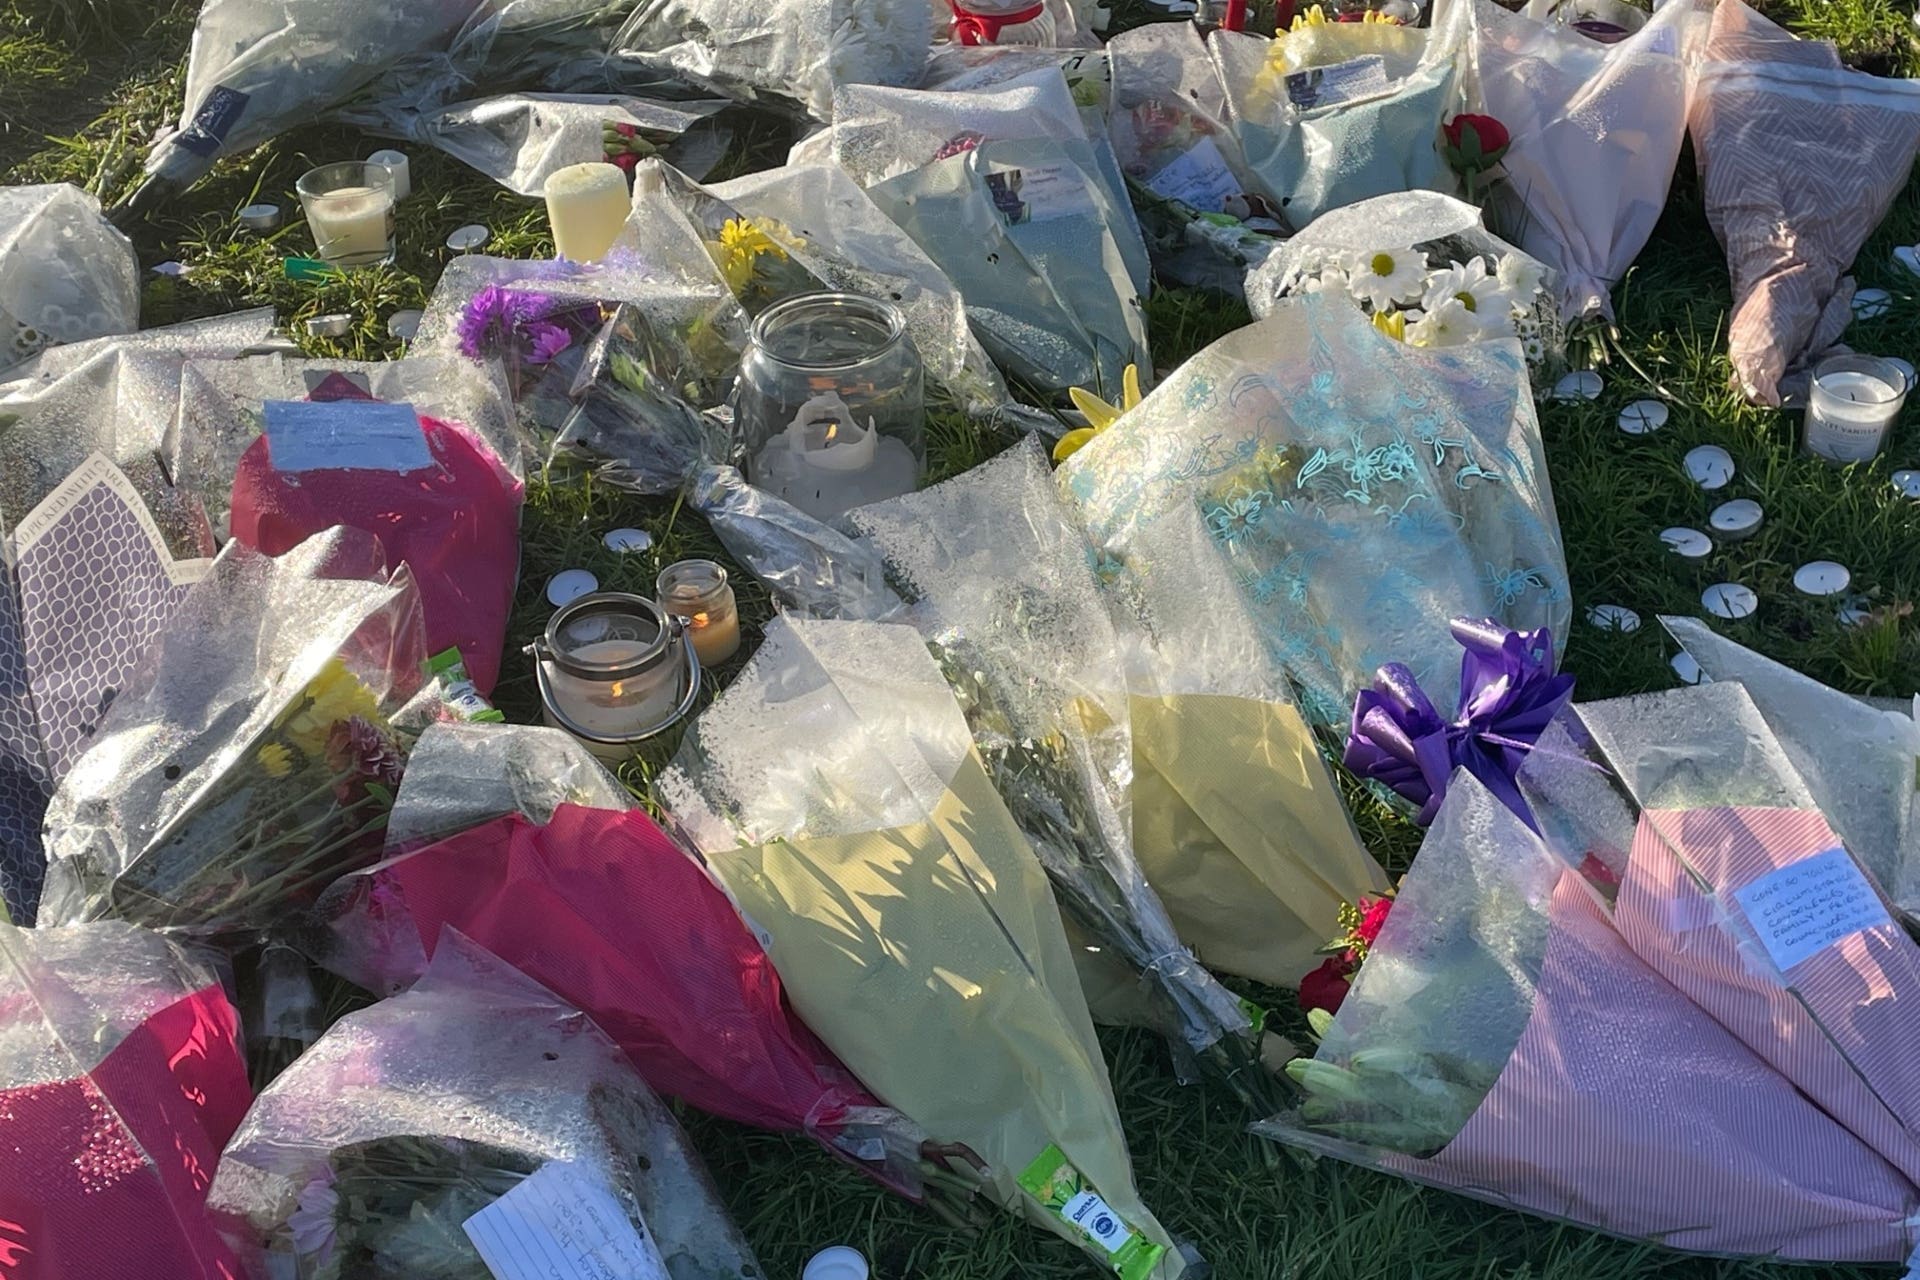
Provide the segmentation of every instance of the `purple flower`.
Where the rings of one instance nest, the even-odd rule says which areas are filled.
[[[548,363],[572,344],[572,336],[563,326],[543,320],[527,325],[523,331],[528,348],[524,357],[528,363],[539,365]]]
[[[471,359],[480,360],[499,353],[519,336],[527,326],[542,321],[559,307],[554,298],[542,293],[510,289],[497,284],[483,287],[467,302],[457,326],[462,353]]]
[[[359,780],[394,786],[399,783],[404,767],[401,755],[386,731],[360,716],[354,716],[333,726],[326,745],[328,764],[337,771],[350,772]]]

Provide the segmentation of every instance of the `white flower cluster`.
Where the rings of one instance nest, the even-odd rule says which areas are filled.
[[[1425,255],[1412,246],[1343,253],[1324,263],[1315,274],[1303,277],[1298,286],[1305,292],[1345,294],[1364,307],[1382,330],[1415,346],[1449,346],[1485,339],[1518,337],[1542,290],[1541,268],[1532,260],[1514,253],[1503,254],[1490,269],[1487,259],[1477,257],[1431,267]]]

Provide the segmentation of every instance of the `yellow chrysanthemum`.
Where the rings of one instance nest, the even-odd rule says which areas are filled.
[[[255,757],[263,771],[271,778],[284,778],[291,772],[293,765],[293,755],[286,746],[276,741],[262,746]]]
[[[332,659],[308,684],[292,713],[280,727],[286,736],[303,751],[313,753],[322,749],[333,725],[357,715],[377,725],[384,723],[375,695],[337,659]]]
[[[1372,317],[1373,326],[1383,334],[1398,341],[1406,342],[1407,321],[1404,312],[1375,312]]]
[[[1341,22],[1327,14],[1321,6],[1316,5],[1295,16],[1289,30],[1278,33],[1269,45],[1266,61],[1255,80],[1254,91],[1284,102],[1287,98],[1285,78],[1300,71],[1330,66],[1368,55],[1383,56],[1390,80],[1410,72],[1423,51],[1426,32],[1408,27],[1376,11],[1368,11],[1359,22]]]
[[[798,240],[787,229],[772,220],[758,219],[727,219],[722,227],[719,240],[707,245],[731,290],[738,293],[751,281],[757,259],[766,254],[783,261],[788,255],[787,245]]]
[[[1052,455],[1056,463],[1063,462],[1124,414],[1139,405],[1142,399],[1137,366],[1129,364],[1124,372],[1122,404],[1115,406],[1081,388],[1069,388],[1069,396],[1074,404],[1086,418],[1089,425],[1066,433],[1056,445]]]

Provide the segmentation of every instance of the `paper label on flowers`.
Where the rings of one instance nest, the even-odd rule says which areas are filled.
[[[1240,193],[1242,185],[1232,172],[1212,138],[1205,137],[1165,166],[1145,183],[1157,195],[1183,202],[1202,212],[1222,212],[1228,199]]]
[[[571,1164],[552,1161],[463,1223],[463,1229],[496,1280],[671,1280],[656,1247],[636,1228],[611,1189]]]
[[[1892,924],[1882,899],[1843,847],[1835,847],[1761,877],[1733,894],[1775,964],[1784,972],[1855,933]]]
[[[1307,109],[1336,105],[1385,92],[1389,85],[1383,57],[1376,55],[1369,55],[1328,66],[1297,71],[1284,77],[1287,98],[1296,108]]]
[[[324,401],[267,401],[264,406],[265,429],[272,466],[281,473],[345,468],[406,473],[435,466],[419,417],[411,405],[349,399]]]
[[[1007,169],[988,174],[986,179],[993,205],[1009,226],[1069,217],[1091,218],[1095,216],[1094,202],[1079,171],[1071,165],[1052,165],[1022,169]]]
[[[1132,1228],[1067,1159],[1058,1146],[1049,1145],[1018,1179],[1019,1185],[1105,1254],[1111,1269],[1124,1280],[1143,1280],[1152,1273],[1165,1251],[1164,1246],[1150,1242]]]

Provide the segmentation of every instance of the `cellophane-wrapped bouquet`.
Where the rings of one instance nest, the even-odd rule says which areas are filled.
[[[186,1280],[233,1280],[240,1272],[206,1212],[206,1194],[222,1149],[252,1099],[238,1042],[238,1019],[216,976],[162,936],[126,923],[110,921],[56,928],[18,929],[0,922],[0,1169],[0,1263],[36,1280],[84,1280],[97,1276],[151,1274]]]
[[[1232,600],[1249,609],[1270,656],[1300,689],[1309,721],[1344,730],[1353,697],[1387,661],[1406,664],[1437,706],[1452,706],[1457,695],[1459,658],[1447,626],[1455,616],[1487,617],[1512,630],[1547,629],[1562,637],[1571,614],[1564,555],[1523,355],[1512,339],[1430,350],[1387,337],[1347,300],[1309,295],[1278,302],[1268,318],[1209,346],[1071,457],[1056,477],[1089,535],[1104,579],[1135,606],[1150,633],[1181,633],[1187,619]]]
[[[1461,50],[1468,34],[1469,18],[1464,5],[1442,12],[1432,28],[1402,26],[1373,14],[1364,22],[1338,22],[1314,4],[1271,40],[1240,32],[1216,31],[1207,40],[1226,93],[1240,148],[1250,173],[1296,229],[1331,211],[1378,195],[1422,189],[1450,191],[1457,185],[1438,147],[1442,122],[1456,101]]]
[[[403,766],[402,746],[386,720],[423,679],[425,657],[419,599],[404,568],[388,576],[378,543],[362,532],[338,528],[315,536],[277,560],[232,544],[187,596],[128,687],[100,693],[105,707],[98,730],[53,797],[47,812],[47,879],[38,919],[43,925],[111,918],[213,934],[258,929],[311,902],[332,878],[378,858],[386,816]]]
[[[127,238],[103,218],[97,200],[72,185],[0,186],[0,369],[3,373],[52,345],[130,332],[138,328],[140,296],[138,261]]]
[[[1566,348],[1555,277],[1545,265],[1485,230],[1476,207],[1439,193],[1417,191],[1376,197],[1321,216],[1249,273],[1246,296],[1256,316],[1268,316],[1280,298],[1315,292],[1356,303],[1382,333],[1413,346],[1442,349],[1485,340],[1518,339],[1535,383],[1562,361]]]
[[[963,1144],[985,1161],[994,1199],[1092,1252],[1126,1278],[1178,1276],[1185,1263],[1138,1197],[1108,1078],[1046,875],[975,752],[967,725],[920,633],[907,626],[778,618],[742,673],[695,724],[656,792],[747,917],[760,927],[796,1010],[860,1079],[939,1141]],[[1091,1232],[1061,1210],[1081,1191],[1108,1207],[1106,1230]]]
[[[1303,1091],[1298,1106],[1256,1129],[1281,1141],[1521,1210],[1676,1249],[1803,1260],[1900,1261],[1913,1249],[1916,1184],[1881,1152],[1798,1088],[1770,1057],[1671,979],[1676,971],[1648,957],[1619,922],[1627,894],[1605,850],[1572,866],[1474,778],[1457,776],[1337,1016],[1315,1021],[1322,1038],[1316,1054],[1288,1068]],[[1709,914],[1682,909],[1657,925],[1676,934],[1717,927]],[[1551,839],[1555,820],[1536,796],[1533,805]],[[1687,773],[1683,752],[1654,752]]]
[[[432,967],[409,991],[342,1018],[260,1096],[225,1150],[209,1198],[231,1244],[256,1275],[291,1273],[303,1280],[492,1280],[501,1251],[515,1237],[544,1246],[547,1265],[596,1266],[625,1280],[733,1280],[760,1273],[753,1253],[729,1218],[687,1137],[611,1040],[585,1015],[478,946],[455,935],[439,947]]]
[[[987,773],[1049,876],[1068,918],[1102,949],[1120,956],[1151,998],[1182,1067],[1195,1063],[1259,1108],[1274,1094],[1257,1056],[1257,1035],[1239,1001],[1194,960],[1136,858],[1131,823],[1133,748],[1121,650],[1089,564],[1083,537],[1067,518],[1038,443],[1030,438],[994,460],[928,490],[856,509],[845,518],[846,527],[886,558],[889,578],[909,606],[898,618],[919,630],[956,695]]]

